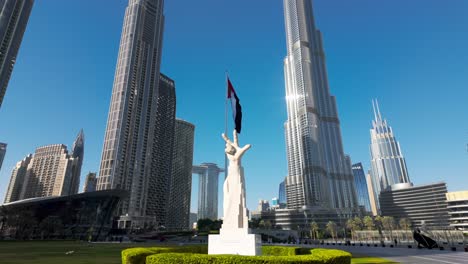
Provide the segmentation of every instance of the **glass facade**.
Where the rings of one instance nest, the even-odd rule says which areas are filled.
[[[129,198],[123,201],[118,211],[119,215],[124,216],[123,222],[120,226],[127,228],[133,227],[137,228],[147,225],[163,225],[165,220],[168,173],[160,177],[165,172],[169,172],[171,166],[172,148],[164,148],[155,144],[164,139],[160,136],[165,133],[173,133],[175,114],[172,119],[161,123],[157,119],[171,112],[158,109],[161,78],[160,69],[164,23],[163,7],[164,0],[129,0],[125,15],[110,104],[104,140],[97,186],[97,190],[122,189],[130,191]],[[168,144],[172,144],[173,139],[168,139]],[[160,172],[161,166],[165,168]]]
[[[0,61],[0,107],[1,107],[3,100],[16,60],[17,56],[29,18],[34,2],[34,0],[2,0],[0,3]]]
[[[7,145],[8,144],[2,143],[0,141],[0,170],[1,170],[5,155],[6,155]]]
[[[371,212],[370,197],[369,198],[368,188],[366,180],[366,176],[364,172],[363,167],[361,163],[357,163],[357,164],[352,165],[352,169],[354,177],[354,181],[358,200],[359,207],[360,206],[364,207],[366,212]]]
[[[286,145],[288,164],[288,174],[285,185],[288,208],[295,209],[305,206],[311,207],[316,206],[327,208],[341,208],[352,211],[357,208],[357,199],[353,181],[350,161],[344,154],[337,108],[335,97],[330,94],[325,59],[325,52],[323,46],[322,35],[315,25],[311,0],[284,0],[284,8],[287,43],[287,55],[284,61],[286,96],[288,119],[285,124]]]
[[[403,156],[399,143],[395,137],[392,129],[388,124],[386,120],[382,118],[377,100],[373,101],[374,114],[375,118],[372,123],[374,125],[370,131],[371,139],[370,149],[371,157],[371,174],[375,198],[378,200],[379,194],[393,185],[404,183],[410,183],[410,181],[407,170],[405,158]]]

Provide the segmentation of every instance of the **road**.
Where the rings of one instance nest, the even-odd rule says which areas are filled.
[[[408,248],[372,247],[362,246],[339,246],[315,245],[312,247],[333,248],[338,249],[350,252],[350,253],[368,256],[379,257],[401,263],[420,264],[468,264],[468,253],[460,251],[461,250],[455,251],[434,249],[430,250],[426,249]]]

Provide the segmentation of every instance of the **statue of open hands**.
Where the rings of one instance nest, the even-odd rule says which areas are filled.
[[[251,148],[251,145],[249,144],[241,148],[239,145],[237,132],[234,129],[233,134],[234,142],[231,142],[229,138],[223,133],[222,136],[226,143],[225,153],[230,161],[231,162],[239,163],[243,155],[247,150]]]

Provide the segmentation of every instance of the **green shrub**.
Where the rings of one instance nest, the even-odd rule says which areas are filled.
[[[340,250],[318,249],[313,249],[294,247],[268,246],[263,246],[262,249],[263,256],[216,255],[207,255],[208,247],[204,246],[163,247],[155,248],[132,248],[122,251],[122,264],[143,264],[170,263],[185,264],[183,263],[218,264],[245,263],[250,264],[270,263],[277,264],[314,263],[319,264],[347,264],[351,263],[351,254]]]
[[[338,250],[332,254],[334,255],[328,257],[325,259],[320,256],[311,255],[289,256],[250,256],[228,255],[211,255],[193,254],[171,253],[167,253],[151,255],[146,258],[146,264],[171,264],[175,263],[180,264],[191,264],[195,263],[200,264],[261,264],[269,263],[274,264],[300,264],[304,263],[317,264],[347,264],[351,263],[351,254]],[[338,254],[339,251],[342,254]]]
[[[290,256],[301,255],[301,248],[297,247],[274,246],[262,246],[262,255],[265,256]],[[310,248],[309,250],[306,254],[310,254]]]
[[[179,253],[190,253],[207,254],[208,250],[207,246],[185,246],[181,247],[165,247],[143,248],[132,248],[126,249],[122,251],[122,264],[145,264],[146,257],[150,255],[164,253],[168,253],[172,252]]]

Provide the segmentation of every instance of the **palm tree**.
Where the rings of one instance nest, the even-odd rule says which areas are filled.
[[[352,240],[354,240],[354,239],[355,223],[353,219],[348,219],[346,223],[346,229],[347,227],[350,231],[351,229]]]
[[[329,232],[334,240],[336,240],[337,226],[337,224],[335,222],[331,221],[329,221],[326,226],[327,231]]]
[[[411,223],[408,218],[401,218],[399,222],[399,225],[401,229],[405,230],[409,230],[411,227]]]
[[[384,229],[390,231],[390,238],[393,242],[393,236],[392,232],[395,227],[395,222],[394,218],[389,216],[386,216],[382,218],[382,225]]]
[[[319,228],[318,224],[314,221],[310,224],[311,233],[311,237],[312,236],[314,240],[316,240],[318,235],[317,233],[319,229]]]
[[[363,219],[363,224],[369,232],[370,231],[371,231],[375,229],[375,227],[374,220],[369,216],[365,216]]]

